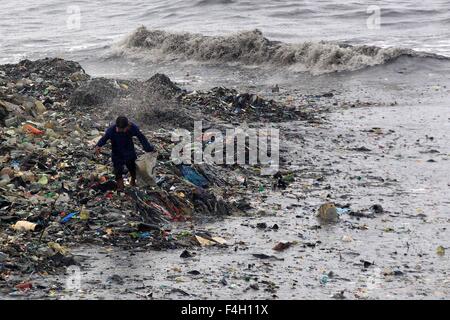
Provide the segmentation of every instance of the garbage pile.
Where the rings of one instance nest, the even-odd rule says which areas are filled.
[[[0,66],[0,125],[8,126],[16,126],[25,120],[37,117],[48,110],[58,110],[65,107],[67,101],[73,92],[90,78],[79,64],[75,62],[66,61],[61,59],[45,59],[34,61],[25,60],[16,65],[11,64]]]
[[[75,90],[69,98],[68,103],[69,107],[78,106],[84,106],[89,107],[111,103],[118,95],[125,93],[128,87],[127,82],[123,81],[119,82],[117,80],[102,78],[95,78],[90,80]]]
[[[53,258],[52,251],[47,248],[47,243],[55,243],[68,246],[83,243],[124,246],[147,245],[159,249],[167,247],[173,248],[181,245],[176,238],[170,237],[170,221],[186,221],[197,215],[229,215],[232,210],[231,206],[207,189],[215,184],[196,169],[187,166],[180,168],[165,161],[160,161],[157,176],[156,186],[148,189],[131,188],[125,195],[116,195],[114,178],[108,165],[109,157],[95,158],[92,148],[99,137],[99,130],[86,128],[86,123],[79,122],[74,118],[67,118],[58,113],[53,113],[45,123],[28,122],[18,127],[0,128],[0,148],[2,152],[0,159],[0,188],[1,192],[0,241],[1,252],[11,252],[10,248],[19,246],[21,248],[14,257],[33,260],[14,264],[28,265],[33,261],[46,266],[56,266],[47,260]],[[143,222],[154,226],[152,232],[140,230]]]
[[[124,100],[130,100],[134,103],[145,102],[150,102],[154,96],[165,100],[169,100],[185,92],[173,83],[165,74],[156,74],[146,81],[132,80],[124,80],[100,78],[93,78],[86,82],[75,90],[68,101],[68,105],[72,107],[84,107],[99,106],[107,104],[116,106],[119,101]]]
[[[243,182],[236,183],[234,171],[241,172],[238,179],[252,174],[251,169],[211,166],[205,163],[197,165],[176,164],[171,161],[171,131],[161,129],[143,132],[158,148],[158,160],[154,172],[154,183],[139,187],[127,186],[125,193],[118,194],[110,162],[109,147],[105,147],[102,156],[96,157],[93,149],[111,119],[102,118],[101,106],[114,109],[118,101],[135,103],[141,96],[139,107],[149,103],[154,95],[185,107],[186,114],[201,105],[200,114],[206,109],[211,117],[220,109],[238,116],[270,116],[272,112],[280,112],[288,117],[290,113],[278,108],[274,103],[249,95],[239,95],[233,90],[214,88],[207,104],[207,93],[187,93],[179,88],[163,75],[156,75],[145,82],[102,79],[91,79],[78,63],[56,59],[45,59],[36,61],[25,60],[15,65],[0,66],[0,279],[10,281],[16,276],[34,272],[57,273],[61,269],[79,262],[70,254],[70,248],[82,244],[93,244],[127,248],[142,247],[160,249],[196,246],[224,245],[225,241],[216,235],[196,230],[192,223],[197,219],[223,217],[242,210],[247,211],[252,207],[241,198],[240,188],[253,185],[244,177]],[[184,112],[174,112],[172,117],[181,123],[186,120]],[[182,221],[184,230],[172,222]],[[241,112],[233,112],[239,106]],[[223,118],[226,113],[216,115]],[[138,155],[142,153],[138,145]]]
[[[127,248],[142,246],[157,249],[200,245],[193,230],[179,232],[173,229],[172,221],[189,221],[198,216],[206,215],[217,216],[230,215],[235,208],[220,196],[219,187],[225,181],[214,177],[215,173],[206,166],[176,166],[169,160],[170,153],[162,151],[156,170],[155,186],[146,188],[127,188],[126,194],[116,194],[114,177],[110,167],[109,150],[105,149],[105,156],[96,159],[93,148],[107,125],[95,122],[87,112],[67,109],[67,103],[72,93],[89,82],[89,78],[77,64],[57,59],[47,59],[35,62],[24,61],[17,65],[1,66],[0,107],[1,113],[0,134],[0,280],[8,279],[13,275],[35,272],[57,272],[61,268],[78,263],[70,253],[70,247],[84,243],[119,246]],[[166,138],[156,139],[152,141],[162,149],[169,148]]]
[[[303,118],[305,114],[297,108],[290,108],[279,104],[273,100],[266,100],[256,94],[244,93],[239,93],[235,90],[222,87],[215,87],[208,91],[196,91],[184,94],[181,99],[183,105],[187,105],[191,108],[196,108],[207,114],[211,114],[217,118],[229,120],[264,121],[269,121],[273,122],[291,120],[298,120]]]
[[[233,89],[217,87],[207,91],[197,91],[189,92],[180,88],[165,75],[161,74],[156,74],[146,81],[132,80],[120,80],[99,78],[90,80],[76,90],[69,100],[69,106],[73,108],[99,107],[104,106],[111,111],[111,104],[116,113],[125,112],[149,124],[168,129],[178,128],[193,129],[194,119],[212,122],[216,120],[266,122],[277,122],[291,120],[309,120],[313,116],[311,112],[307,112],[298,106],[280,104],[272,100],[267,100],[256,94],[246,93],[240,93]]]

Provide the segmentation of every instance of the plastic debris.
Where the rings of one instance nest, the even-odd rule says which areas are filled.
[[[41,226],[35,223],[30,222],[26,221],[17,221],[12,227],[13,230],[18,231],[39,231],[41,228]]]
[[[63,223],[63,224],[68,222],[69,221],[77,215],[80,213],[77,210],[76,212],[72,212],[68,214],[63,218],[61,219],[61,223]]]
[[[196,235],[195,238],[197,241],[202,247],[214,245],[215,243],[215,242],[204,238]]]
[[[89,220],[90,214],[88,210],[84,207],[83,207],[80,212],[80,219],[86,221],[84,220]]]
[[[14,287],[17,289],[21,291],[27,291],[32,289],[33,287],[32,283],[30,282],[25,282],[18,284]]]
[[[62,255],[66,255],[68,252],[68,250],[67,249],[63,247],[59,244],[55,242],[50,242],[47,244],[49,248],[50,248],[56,252],[62,254]]]
[[[349,213],[351,210],[348,208],[341,208],[337,207],[336,210],[338,214],[339,215],[343,215]]]
[[[29,124],[25,124],[23,127],[23,130],[28,133],[35,135],[40,135],[44,134],[44,131],[38,129]]]
[[[137,179],[140,186],[155,186],[155,172],[154,172],[156,164],[157,159],[157,155],[156,151],[151,153],[147,153],[141,157],[136,161],[137,171]]]
[[[329,276],[325,274],[321,276],[319,281],[321,281],[319,282],[323,285],[327,284],[329,280]]]
[[[40,179],[38,181],[39,184],[43,185],[47,185],[49,181],[48,182],[48,177],[46,175],[42,175]]]
[[[345,235],[342,237],[342,241],[345,242],[352,242],[353,240],[353,238],[349,235]]]
[[[199,187],[205,188],[208,187],[208,182],[206,178],[201,175],[191,167],[186,165],[181,165],[181,172],[183,176],[184,177],[189,181],[195,185]]]

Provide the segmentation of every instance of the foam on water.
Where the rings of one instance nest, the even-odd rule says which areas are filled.
[[[155,61],[175,61],[228,62],[237,61],[240,65],[250,64],[259,66],[281,65],[296,71],[308,71],[313,74],[336,71],[355,70],[392,61],[398,57],[407,55],[416,56],[411,49],[450,57],[450,28],[449,3],[445,0],[402,0],[396,1],[380,0],[373,3],[335,0],[277,0],[196,0],[192,1],[176,0],[137,0],[130,2],[111,0],[98,1],[76,0],[69,3],[62,0],[45,0],[23,1],[18,6],[15,0],[2,0],[0,4],[0,63],[14,63],[23,58],[35,59],[55,56],[96,65],[100,68],[105,54],[111,56],[110,47],[129,34],[136,38],[136,29],[141,25],[147,26],[146,40],[127,47],[122,47],[117,52],[123,57],[138,56]],[[377,5],[381,11],[380,28],[370,29],[367,24],[372,14],[369,9],[371,5]],[[79,9],[80,26],[71,29],[68,24],[73,17],[73,6]],[[246,30],[260,29],[262,33]]]
[[[184,33],[173,33],[160,30],[149,30],[144,27],[140,27],[122,42],[115,54],[135,57],[139,55],[157,61],[190,60],[217,63],[231,63],[235,62],[253,65],[263,65],[268,64],[278,66],[287,66],[298,71],[307,71],[313,74],[318,74],[343,71],[353,71],[372,66],[388,63],[402,56],[439,59],[447,59],[442,56],[400,48],[383,48],[375,46],[359,45],[353,46],[339,43],[327,42],[316,42],[310,41],[299,43],[285,43],[277,41],[272,41],[265,37],[261,31],[257,30],[241,32],[225,36],[205,36],[200,34]]]

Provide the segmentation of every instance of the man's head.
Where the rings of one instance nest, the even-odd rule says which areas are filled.
[[[128,119],[124,116],[119,116],[116,120],[116,125],[117,129],[119,132],[123,132],[128,128],[129,124],[129,123]]]

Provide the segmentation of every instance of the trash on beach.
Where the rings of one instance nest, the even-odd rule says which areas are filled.
[[[61,222],[62,224],[66,223],[79,214],[79,212],[77,211],[73,212],[72,212],[68,214],[63,218],[62,217]]]
[[[59,253],[63,255],[65,255],[69,252],[68,251],[67,249],[63,247],[59,244],[55,242],[50,242],[47,244],[49,248],[53,250],[57,253]]]
[[[48,182],[48,177],[46,175],[42,175],[40,179],[38,181],[39,184],[43,185],[47,185],[49,181]]]
[[[348,208],[343,208],[337,207],[336,210],[338,214],[339,215],[343,215],[349,213],[351,210]]]
[[[266,260],[273,260],[284,261],[284,258],[279,258],[275,256],[271,255],[261,254],[251,254],[256,258]]]
[[[294,243],[295,242],[280,242],[276,244],[273,248],[273,250],[278,251],[283,251],[291,247]]]
[[[142,156],[136,161],[137,173],[137,178],[139,186],[155,186],[155,172],[154,172],[156,164],[157,159],[157,155],[156,151],[151,153],[147,153]]]
[[[201,175],[190,166],[186,165],[181,165],[181,172],[184,178],[185,178],[190,182],[199,187],[205,188],[208,187],[208,183],[207,179],[203,176]]]
[[[216,244],[216,242],[212,241],[196,235],[195,238],[198,243],[203,247],[210,246]]]
[[[21,291],[27,291],[32,289],[33,287],[32,283],[30,282],[23,282],[21,283],[16,285],[15,288]]]
[[[85,208],[83,207],[81,211],[80,212],[80,219],[84,221],[89,220],[90,215],[89,211]]]
[[[378,204],[373,205],[370,209],[375,213],[378,214],[384,213],[384,210],[382,206]]]
[[[13,230],[18,231],[37,231],[41,230],[41,226],[35,223],[30,222],[26,221],[17,221],[12,227]]]
[[[40,130],[29,124],[25,124],[23,127],[23,130],[28,133],[35,135],[40,135],[44,134],[44,131]]]
[[[259,229],[265,229],[267,228],[267,224],[264,222],[260,223],[257,223],[256,227]]]
[[[353,238],[349,235],[345,235],[340,239],[344,242],[352,242],[353,240]]]
[[[221,245],[226,245],[227,243],[228,242],[224,239],[220,237],[211,237],[212,240],[217,243]]]
[[[329,276],[324,274],[324,275],[321,276],[319,280],[320,282],[320,284],[324,285],[328,283],[329,279]]]

